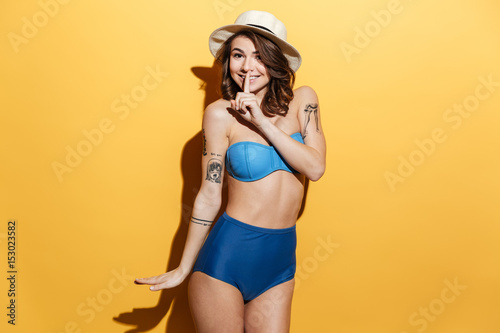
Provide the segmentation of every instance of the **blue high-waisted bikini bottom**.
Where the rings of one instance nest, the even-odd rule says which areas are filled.
[[[282,229],[263,228],[247,224],[231,217],[224,212],[211,230],[200,251],[192,272],[200,271],[212,277],[230,284],[239,289],[245,302],[250,301],[269,289],[281,283],[291,280],[294,276],[296,268],[296,226]]]

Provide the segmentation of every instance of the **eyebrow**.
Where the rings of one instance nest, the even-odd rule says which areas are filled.
[[[238,48],[234,48],[234,49],[231,50],[234,51],[238,51],[244,54],[246,53],[242,50]],[[259,51],[254,51],[253,54],[259,54]]]

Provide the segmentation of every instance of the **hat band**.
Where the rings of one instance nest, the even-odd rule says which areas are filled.
[[[273,34],[273,35],[277,35],[274,32],[267,28],[263,26],[259,25],[250,24],[246,24],[246,25],[256,27],[267,31]]]

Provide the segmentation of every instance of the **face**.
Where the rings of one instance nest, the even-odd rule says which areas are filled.
[[[229,67],[231,76],[238,86],[243,90],[243,84],[246,73],[250,74],[250,92],[256,94],[260,93],[262,94],[267,91],[267,86],[270,80],[270,76],[265,66],[261,61],[259,53],[256,49],[252,41],[246,37],[242,36],[238,36],[231,42],[231,51]]]

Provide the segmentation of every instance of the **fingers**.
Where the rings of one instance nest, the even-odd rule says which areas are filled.
[[[161,275],[159,276],[152,277],[146,278],[136,278],[135,281],[136,284],[145,284],[152,285],[148,288],[152,291],[156,291],[165,288],[166,282],[165,282],[159,279],[163,276]]]
[[[247,106],[251,106],[248,99],[250,94],[252,99],[256,99],[254,95],[250,93],[250,78],[251,76],[249,72],[247,72],[242,86],[243,92],[238,92],[236,95],[235,100],[231,100],[231,106],[233,110],[239,111],[243,114],[247,112]]]
[[[150,290],[152,291],[156,291],[161,290],[169,287],[165,284],[167,283],[161,283],[163,284],[154,285],[149,287]]]
[[[137,284],[145,284],[154,285],[159,284],[165,281],[165,280],[168,276],[168,273],[164,273],[156,276],[143,278],[136,278],[134,282]]]
[[[237,100],[230,100],[231,104],[231,108],[236,111],[243,115],[247,113],[247,109],[246,106],[250,104],[249,103],[242,99],[237,97]]]
[[[231,106],[232,109],[238,111],[241,115],[246,115],[248,111],[252,111],[253,107],[256,102],[256,98],[255,95],[250,93],[250,78],[251,76],[249,72],[247,72],[244,79],[242,89],[243,87],[243,92],[238,92],[234,100],[230,100]],[[245,119],[250,120],[246,118],[246,116]]]
[[[245,93],[250,93],[250,74],[248,71],[245,75],[244,85],[243,90]]]
[[[186,277],[178,270],[174,270],[169,272],[161,274],[157,276],[150,277],[144,278],[136,278],[134,282],[137,284],[143,284],[152,285],[148,288],[152,291],[155,291],[168,288],[172,288],[178,286]]]
[[[156,277],[140,278],[136,278],[135,281],[136,284],[154,284],[158,283],[158,280],[159,276],[154,276]]]

